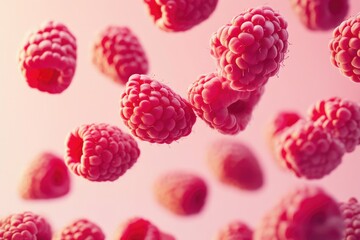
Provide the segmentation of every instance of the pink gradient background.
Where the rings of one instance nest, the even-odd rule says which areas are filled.
[[[141,216],[150,220],[161,229],[174,235],[179,239],[212,239],[219,229],[233,219],[240,219],[255,227],[264,213],[277,203],[280,197],[296,186],[306,183],[320,185],[339,200],[345,200],[352,196],[360,198],[360,173],[360,149],[344,157],[343,162],[331,175],[319,181],[306,181],[295,178],[292,174],[283,171],[275,165],[266,143],[266,130],[269,119],[282,109],[293,109],[305,114],[309,106],[319,99],[337,96],[359,101],[359,85],[342,76],[337,69],[330,64],[328,44],[333,32],[310,32],[303,27],[291,10],[289,1],[259,1],[220,0],[216,11],[207,21],[185,33],[164,33],[154,26],[141,0],[107,0],[103,1],[71,0],[56,1],[34,0],[17,0],[0,2],[0,74],[2,85],[0,89],[1,129],[0,192],[0,215],[29,210],[46,216],[56,231],[76,218],[85,217],[97,223],[110,239],[121,222],[133,216]],[[50,150],[60,155],[64,155],[64,140],[69,131],[83,123],[104,122],[116,125],[128,132],[119,116],[119,98],[123,88],[102,75],[91,63],[91,46],[98,32],[110,24],[127,25],[137,34],[146,50],[150,61],[150,75],[167,84],[184,97],[188,87],[200,74],[215,71],[215,61],[210,57],[209,42],[211,34],[237,14],[246,9],[265,4],[271,6],[284,16],[289,24],[289,54],[277,77],[270,79],[263,97],[255,111],[251,123],[245,131],[233,137],[249,144],[259,158],[265,173],[266,185],[259,191],[252,194],[219,184],[211,174],[205,162],[206,150],[209,144],[222,136],[198,119],[190,136],[170,145],[157,145],[138,141],[141,149],[141,155],[137,163],[120,180],[110,183],[94,183],[72,175],[72,193],[61,199],[49,201],[24,201],[19,198],[17,190],[22,172],[32,158],[43,150]],[[49,95],[28,87],[19,70],[16,56],[27,31],[35,29],[45,20],[51,19],[65,23],[76,36],[78,45],[78,67],[72,84],[62,95]],[[155,202],[152,191],[153,182],[159,174],[174,169],[190,170],[204,177],[209,184],[209,197],[203,212],[196,216],[187,218],[175,216],[163,209]],[[360,11],[360,1],[349,0],[351,6],[349,15],[353,16]]]

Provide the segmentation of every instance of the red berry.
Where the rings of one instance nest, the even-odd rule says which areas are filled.
[[[343,202],[339,204],[340,210],[345,221],[345,237],[342,239],[349,240],[360,240],[360,224],[359,226],[360,218],[360,205],[357,200],[356,198],[350,198],[347,202]]]
[[[221,230],[216,238],[216,240],[252,240],[253,238],[253,231],[246,224],[241,221],[236,220],[229,223],[225,228],[221,229]]]
[[[296,112],[292,111],[281,111],[283,112],[279,112],[273,120],[272,120],[270,128],[270,138],[272,139],[276,137],[289,127],[290,127],[295,124],[298,120],[302,119],[302,116]]]
[[[103,232],[99,226],[92,222],[86,219],[78,219],[65,227],[52,238],[52,240],[104,240],[105,236]]]

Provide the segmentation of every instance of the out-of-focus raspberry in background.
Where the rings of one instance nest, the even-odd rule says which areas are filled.
[[[26,210],[34,211],[47,217],[55,230],[59,229],[75,219],[85,217],[97,223],[106,232],[107,238],[111,238],[120,223],[133,216],[140,216],[148,219],[165,231],[171,233],[179,239],[211,239],[219,229],[234,219],[240,219],[255,228],[262,216],[290,189],[305,182],[296,178],[293,174],[278,168],[267,144],[266,132],[269,120],[281,110],[294,110],[304,114],[310,105],[321,99],[337,96],[354,101],[360,102],[359,89],[360,85],[343,76],[330,62],[330,52],[328,45],[333,32],[312,32],[305,28],[292,10],[289,2],[273,0],[267,1],[254,0],[250,1],[222,0],[208,20],[186,32],[178,33],[167,33],[160,30],[153,24],[142,1],[125,0],[89,1],[82,0],[74,1],[15,0],[0,2],[0,74],[2,85],[0,89],[1,133],[0,149],[1,155],[0,166],[1,216]],[[72,129],[84,123],[103,122],[115,125],[128,132],[119,115],[119,100],[124,88],[101,74],[91,62],[92,54],[91,49],[98,33],[110,24],[129,26],[138,37],[148,55],[150,67],[150,75],[163,82],[185,98],[188,86],[201,74],[215,71],[215,60],[211,59],[209,43],[211,34],[238,14],[248,8],[266,4],[270,6],[284,16],[289,25],[289,53],[277,77],[270,78],[263,96],[253,114],[253,118],[246,130],[233,137],[247,143],[257,155],[265,173],[265,185],[260,191],[249,193],[223,185],[214,178],[209,170],[205,159],[207,149],[211,142],[222,136],[199,119],[189,136],[169,145],[157,145],[137,140],[142,153],[136,165],[117,181],[104,183],[90,182],[72,175],[73,184],[70,194],[63,198],[46,201],[26,201],[19,199],[18,188],[22,173],[31,160],[40,152],[48,150],[64,156],[65,150],[65,137]],[[59,95],[51,95],[29,88],[19,69],[17,57],[27,32],[36,29],[45,20],[57,20],[67,25],[77,39],[78,49],[77,69],[72,83],[68,89]],[[209,185],[208,200],[201,214],[193,217],[178,217],[165,210],[157,203],[153,194],[153,183],[160,174],[173,169],[190,170],[205,178]],[[360,190],[357,186],[360,179],[357,169],[360,169],[360,149],[345,156],[341,165],[328,176],[319,181],[309,182],[322,186],[339,201],[345,201],[352,196],[360,198]],[[353,16],[360,12],[360,1],[349,0],[350,7],[349,16]]]

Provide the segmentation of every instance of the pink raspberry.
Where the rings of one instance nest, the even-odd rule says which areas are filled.
[[[329,30],[334,28],[340,24],[342,20],[346,17],[349,7],[348,0],[290,0],[292,7],[302,23],[306,27],[311,30]]]
[[[116,82],[122,84],[126,83],[131,75],[136,73],[141,74],[146,74],[148,71],[148,61],[144,49],[136,36],[128,27],[114,26],[109,26],[99,34],[93,48],[93,62],[99,69],[103,73],[111,78]]]
[[[193,174],[181,171],[173,171],[162,176],[156,181],[155,186],[155,195],[158,201],[162,206],[175,214],[185,216],[197,214],[202,210],[205,204],[206,199],[208,190],[207,191],[207,186],[204,180],[198,176]]]
[[[277,74],[288,48],[288,40],[287,23],[282,16],[277,13],[271,8],[267,6],[252,8],[234,17],[231,22],[223,26],[214,33],[210,43],[212,56],[217,59],[220,75],[230,82],[230,87],[235,90],[245,90],[252,91],[265,84],[270,77]]]
[[[19,54],[19,61],[22,72],[29,86],[48,93],[54,94],[63,92],[70,84],[74,75],[76,67],[76,48],[77,50],[76,40],[74,36],[64,24],[52,21],[49,21],[42,26],[39,30],[30,34]]]
[[[81,176],[91,181],[95,181],[99,182],[104,181],[113,181],[117,179],[125,173],[130,168],[134,165],[140,155],[140,151],[136,142],[130,135],[123,132],[118,128],[104,123],[99,124],[88,124],[80,126],[70,133],[66,141],[66,152],[65,161],[67,165],[76,175]]]
[[[0,220],[0,239],[9,240],[50,240],[52,235],[52,230],[50,225],[45,218],[31,212],[22,212],[24,213],[12,214]]]
[[[350,198],[347,202],[343,202],[339,204],[340,210],[344,219],[345,219],[345,235],[344,240],[360,240],[360,205],[357,200],[356,198]]]
[[[296,112],[292,111],[281,111],[283,112],[279,112],[272,121],[271,124],[269,134],[271,139],[275,138],[276,137],[281,134],[284,130],[293,125],[299,120],[302,119],[302,116]]]
[[[239,188],[245,190],[256,190],[262,187],[264,180],[263,174],[258,161],[257,158],[249,147],[235,139],[221,139],[216,141],[210,146],[207,159],[210,167],[215,176],[222,182]]]
[[[175,32],[184,31],[188,30],[204,21],[212,14],[216,7],[218,0],[195,0],[197,1],[189,0],[143,0],[147,5],[149,13],[152,17],[156,25],[161,29],[168,32]]]
[[[254,240],[339,240],[343,240],[344,222],[339,208],[337,202],[320,188],[308,186],[296,189],[286,196],[282,200],[276,207],[263,218],[260,225],[256,230],[254,234]]]
[[[99,226],[92,222],[86,219],[78,219],[65,227],[52,238],[52,240],[71,240],[75,239],[82,240],[104,240],[105,236],[103,232]]]
[[[231,89],[223,78],[219,76],[215,73],[205,75],[201,75],[190,87],[188,91],[188,100],[199,117],[205,121],[210,127],[215,129],[221,133],[234,135],[245,129],[251,119],[252,111],[262,95],[264,90],[262,87],[252,92],[242,91],[235,91]]]
[[[343,75],[350,77],[352,81],[356,82],[360,82],[360,58],[359,54],[360,44],[360,15],[358,15],[350,18],[344,21],[334,30],[333,34],[333,38],[330,42],[329,46],[331,51],[331,60],[332,64],[339,68]]]
[[[220,231],[216,239],[217,240],[252,240],[253,238],[253,231],[246,224],[242,222],[237,220],[238,221],[233,221]]]
[[[130,78],[126,85],[125,92],[122,94],[120,104],[120,114],[126,126],[128,126],[133,134],[142,140],[154,143],[170,143],[190,134],[193,126],[196,120],[196,117],[190,105],[179,95],[174,92],[167,86],[145,75],[134,74]]]
[[[68,170],[63,160],[57,156],[49,152],[44,152],[36,157],[33,161],[29,166],[23,176],[20,187],[20,194],[22,198],[27,199],[46,199],[57,198],[65,195],[69,192],[70,188],[70,178]]]

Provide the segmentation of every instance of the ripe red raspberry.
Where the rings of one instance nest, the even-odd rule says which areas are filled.
[[[333,38],[330,42],[329,46],[331,51],[331,61],[333,65],[339,68],[343,75],[350,77],[352,81],[356,82],[360,82],[360,57],[358,53],[360,48],[360,15],[358,15],[350,18],[344,21],[334,30],[333,34]]]
[[[162,176],[156,181],[155,186],[155,195],[159,203],[164,207],[175,214],[184,216],[198,214],[203,208],[205,204],[207,195],[207,186],[204,180],[198,176],[193,174],[181,171],[173,171]]]
[[[290,127],[295,124],[298,120],[302,119],[302,116],[296,112],[292,111],[281,111],[283,112],[279,112],[272,121],[270,127],[269,136],[270,134],[270,139],[272,139],[276,137],[289,127]]]
[[[91,181],[114,181],[124,174],[129,169],[130,169],[137,160],[140,154],[140,151],[136,142],[130,135],[123,132],[118,128],[107,124],[102,123],[100,124],[89,124],[80,126],[70,133],[66,142],[66,152],[65,161],[67,165],[76,175],[81,176]]]
[[[253,238],[253,231],[246,224],[241,221],[236,220],[238,221],[233,221],[220,231],[216,239],[217,240],[252,240]]]
[[[74,36],[64,24],[52,21],[49,21],[42,26],[39,30],[30,34],[19,54],[19,61],[21,70],[29,86],[48,93],[54,94],[63,92],[70,84],[74,75],[76,67],[76,48],[77,50],[76,40]]]
[[[167,86],[145,75],[134,74],[130,78],[126,85],[125,92],[122,94],[120,104],[120,114],[126,126],[128,126],[133,134],[142,140],[154,143],[170,143],[190,134],[193,126],[196,120],[196,117],[190,105],[179,95],[174,92]]]
[[[65,195],[69,192],[70,188],[70,178],[68,170],[63,160],[57,156],[53,154],[48,152],[44,152],[36,157],[33,161],[29,166],[23,176],[20,187],[20,194],[22,198],[27,199],[48,199],[60,197]]]
[[[230,87],[235,90],[247,90],[252,91],[265,84],[270,77],[276,75],[287,51],[288,45],[288,40],[287,23],[282,16],[277,13],[271,8],[267,6],[252,8],[234,17],[231,22],[223,26],[214,33],[210,43],[212,56],[217,59],[219,70],[219,74],[230,82]]]
[[[325,240],[343,240],[344,222],[340,210],[336,201],[320,188],[308,186],[296,189],[282,199],[282,201],[265,216],[261,222],[260,226],[255,231],[254,236],[254,240]]]
[[[0,220],[0,239],[9,240],[50,240],[52,235],[52,231],[51,227],[45,218],[31,212],[22,212],[24,213],[12,214]]]
[[[311,30],[329,30],[334,28],[340,24],[346,16],[349,8],[348,0],[290,0],[293,9],[300,19],[300,20],[304,26]]]
[[[244,144],[234,139],[221,139],[214,142],[209,148],[207,160],[210,167],[215,176],[222,182],[239,188],[245,190],[256,190],[262,187],[264,180],[263,174],[256,156],[254,154],[251,149]]]
[[[195,0],[197,1],[189,0],[144,0],[145,4],[147,5],[149,14],[151,15],[156,25],[161,29],[168,32],[175,32],[184,31],[188,30],[206,20],[212,13],[215,10],[218,0]]]
[[[103,232],[99,226],[92,222],[86,219],[78,219],[65,227],[52,238],[52,240],[70,240],[74,239],[85,240],[104,240],[105,236]]]
[[[357,200],[356,198],[350,198],[347,202],[343,202],[339,204],[340,210],[344,219],[345,219],[345,237],[342,239],[349,240],[360,240],[360,224],[359,226],[360,220],[360,205]]]
[[[205,75],[201,75],[190,87],[188,91],[188,100],[199,117],[205,121],[210,127],[215,129],[221,133],[234,135],[245,129],[251,119],[252,111],[262,95],[264,90],[262,87],[252,92],[242,91],[235,91],[231,89],[223,78],[219,76],[215,73]]]
[[[98,67],[100,71],[120,84],[125,84],[131,75],[136,73],[141,74],[146,74],[148,71],[148,61],[144,49],[136,36],[128,27],[114,26],[109,26],[100,33],[93,47],[93,63]]]

